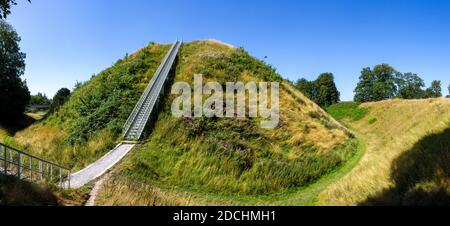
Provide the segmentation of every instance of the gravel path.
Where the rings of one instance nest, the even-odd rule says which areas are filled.
[[[95,162],[84,169],[76,173],[71,175],[70,184],[71,188],[75,189],[79,188],[101,176],[105,173],[125,156],[134,146],[134,144],[120,144]]]

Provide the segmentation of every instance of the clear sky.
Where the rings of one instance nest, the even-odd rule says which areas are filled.
[[[25,78],[32,93],[44,92],[51,98],[60,87],[73,88],[76,81],[86,81],[94,74],[111,65],[118,59],[153,41],[161,43],[169,43],[180,37],[186,41],[200,39],[218,39],[236,46],[241,46],[258,58],[268,57],[266,61],[275,66],[283,77],[293,80],[300,78],[314,79],[322,72],[333,72],[343,100],[351,100],[361,68],[387,62],[401,72],[415,72],[425,79],[428,87],[433,79],[442,80],[444,94],[448,93],[447,88],[450,81],[450,0],[352,0],[294,0],[290,1],[240,0],[182,0],[178,1],[122,0],[32,0],[32,5],[24,0],[18,0],[19,5],[15,6],[7,21],[13,25],[22,38],[21,48],[27,54]]]

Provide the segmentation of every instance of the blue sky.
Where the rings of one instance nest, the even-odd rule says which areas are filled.
[[[25,78],[32,93],[45,92],[50,98],[61,87],[73,88],[76,81],[85,81],[126,54],[146,45],[151,41],[168,43],[180,37],[185,41],[210,38],[222,40],[236,46],[241,46],[258,58],[268,57],[267,62],[275,66],[283,77],[293,80],[303,77],[313,79],[323,72],[333,72],[343,100],[351,100],[361,69],[381,63],[389,63],[401,72],[415,72],[425,79],[428,87],[433,79],[442,80],[444,94],[448,93],[447,89],[450,79],[450,1],[428,0],[327,0],[290,1],[246,0],[182,0],[178,1],[122,0],[33,0],[32,4],[19,0],[19,5],[15,6],[7,21],[13,25],[22,38],[21,48],[27,54]]]

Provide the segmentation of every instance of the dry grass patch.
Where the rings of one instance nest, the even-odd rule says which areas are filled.
[[[441,99],[419,100],[393,100],[364,104],[363,107],[370,108],[370,113],[364,118],[356,122],[349,122],[351,126],[363,136],[364,136],[367,142],[367,151],[364,157],[354,169],[340,181],[327,188],[320,196],[320,203],[327,205],[355,205],[363,202],[369,197],[375,196],[384,190],[395,187],[392,174],[395,160],[409,151],[423,138],[429,135],[437,134],[450,127],[450,99],[439,98]],[[376,122],[372,123],[369,122],[369,117],[377,117]]]

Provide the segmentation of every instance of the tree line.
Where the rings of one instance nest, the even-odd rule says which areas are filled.
[[[368,67],[363,69],[359,78],[359,81],[354,91],[355,95],[354,100],[357,102],[367,102],[378,101],[395,98],[408,99],[418,99],[442,97],[441,81],[437,80],[432,81],[430,88],[425,88],[424,80],[418,75],[410,72],[404,73],[399,72],[391,66],[387,64],[380,64],[372,68]],[[450,85],[449,90],[450,92]]]
[[[354,91],[354,101],[359,103],[379,101],[393,98],[408,99],[416,99],[435,98],[442,97],[442,85],[441,81],[437,80],[432,81],[431,86],[426,89],[424,80],[417,74],[412,72],[402,73],[397,71],[391,66],[387,64],[380,64],[372,68],[368,67],[362,69],[358,84]],[[336,87],[332,73],[322,73],[316,80],[312,81],[302,78],[292,84],[307,97],[322,107],[327,107],[340,101],[340,94]],[[448,88],[450,94],[450,84]]]

